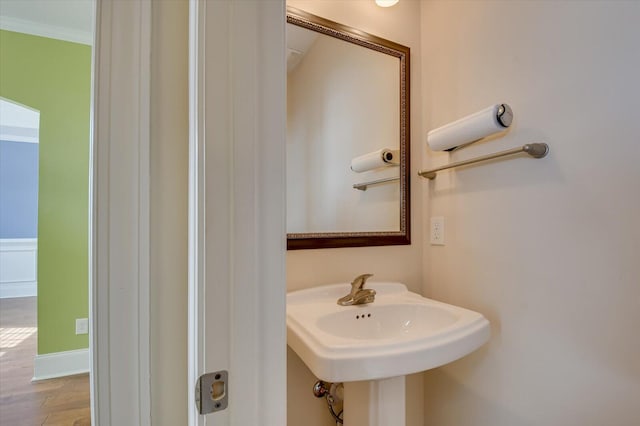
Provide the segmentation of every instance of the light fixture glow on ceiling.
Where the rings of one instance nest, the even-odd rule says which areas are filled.
[[[395,5],[400,0],[375,0],[376,4],[381,7],[389,7]]]

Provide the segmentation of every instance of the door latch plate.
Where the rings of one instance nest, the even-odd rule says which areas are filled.
[[[196,384],[196,404],[201,415],[212,413],[226,409],[228,405],[228,372],[225,370],[215,372],[202,374]]]

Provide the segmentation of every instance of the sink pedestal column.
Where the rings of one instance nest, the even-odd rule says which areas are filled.
[[[405,376],[391,378],[372,381],[344,382],[344,426],[405,426]]]

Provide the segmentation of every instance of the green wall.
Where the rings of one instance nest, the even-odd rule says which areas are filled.
[[[38,224],[38,355],[88,347],[88,335],[75,335],[75,318],[88,318],[88,218],[90,102],[91,76],[91,46],[0,30],[0,96],[40,110]]]

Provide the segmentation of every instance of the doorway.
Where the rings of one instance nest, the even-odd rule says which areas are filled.
[[[35,161],[35,213],[17,212],[18,219],[33,216],[36,231],[28,236],[34,243],[33,255],[17,261],[15,255],[2,259],[13,268],[21,263],[31,266],[27,279],[13,277],[13,293],[0,290],[0,324],[3,334],[0,362],[0,417],[11,424],[70,424],[83,425],[91,423],[89,380],[90,358],[88,329],[89,307],[89,234],[90,130],[93,21],[93,0],[74,2],[18,2],[9,0],[3,3],[0,36],[0,94],[8,103],[39,112]],[[25,199],[25,178],[14,176],[4,182],[14,185],[15,193]],[[20,122],[4,126],[23,134]],[[23,235],[19,235],[22,254],[26,252]],[[30,283],[30,291],[26,285],[16,290],[16,283]],[[6,145],[15,148],[16,141],[8,140]],[[14,221],[10,226],[15,230],[20,221]],[[8,168],[3,162],[3,172]]]

